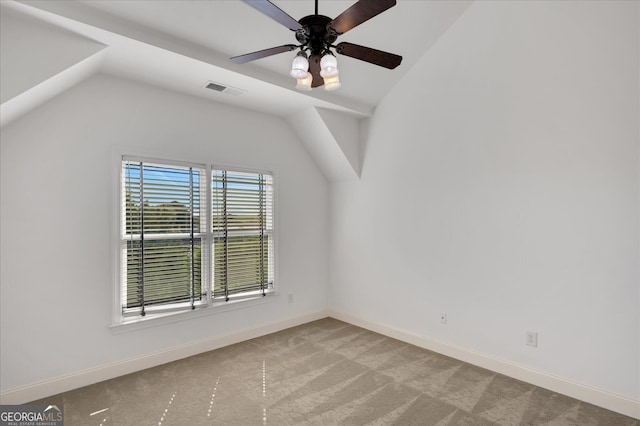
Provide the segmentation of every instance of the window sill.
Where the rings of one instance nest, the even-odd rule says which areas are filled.
[[[260,295],[252,298],[241,299],[215,303],[209,306],[205,306],[194,310],[171,312],[144,317],[133,317],[124,319],[120,322],[114,323],[109,327],[113,334],[120,334],[172,323],[228,312],[236,310],[250,308],[255,306],[274,302],[279,293],[271,291],[264,296]]]

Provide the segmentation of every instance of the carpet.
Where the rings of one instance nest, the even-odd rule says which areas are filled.
[[[357,327],[331,318],[327,318],[282,331],[40,400],[32,403],[64,404],[65,426],[218,425],[264,426],[269,425],[495,425],[506,426],[517,425],[640,426],[640,421]]]

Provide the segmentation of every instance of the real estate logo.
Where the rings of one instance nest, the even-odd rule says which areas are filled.
[[[64,426],[64,421],[63,406],[53,405],[0,405],[0,426]]]

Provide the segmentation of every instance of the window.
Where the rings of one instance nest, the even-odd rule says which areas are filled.
[[[273,290],[274,280],[273,201],[273,179],[272,174],[220,169],[207,165],[176,163],[124,157],[122,161],[121,180],[121,258],[120,303],[123,317],[142,316],[206,307],[236,299],[264,296]]]
[[[224,297],[227,301],[231,295],[260,291],[263,295],[273,281],[273,266],[269,259],[269,253],[273,253],[273,220],[272,211],[273,197],[271,176],[266,175],[214,170],[212,190],[213,208],[212,212],[214,247],[213,261],[214,265],[214,297]]]

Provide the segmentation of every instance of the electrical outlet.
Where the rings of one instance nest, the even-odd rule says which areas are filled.
[[[289,293],[291,294],[288,294],[288,303],[293,303],[294,299],[293,294]]]
[[[443,324],[447,324],[447,314],[445,313],[441,313],[440,316],[440,323]]]
[[[526,334],[526,345],[534,347],[537,347],[538,334],[537,332],[527,331]]]

